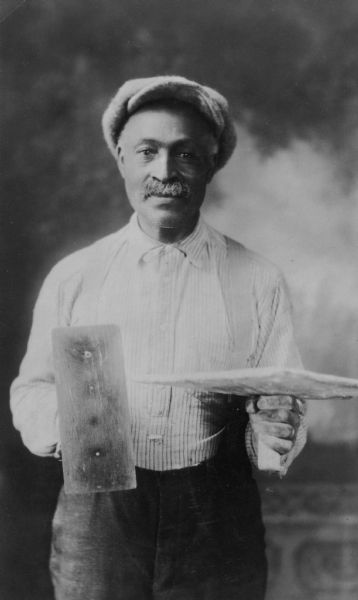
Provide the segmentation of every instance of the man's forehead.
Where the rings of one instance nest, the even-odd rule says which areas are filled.
[[[142,106],[134,113],[128,119],[122,133],[121,138],[135,137],[146,138],[150,135],[154,137],[162,135],[172,136],[195,141],[203,137],[215,138],[212,128],[207,120],[199,114],[196,109],[182,102],[165,102],[159,101],[146,104]]]

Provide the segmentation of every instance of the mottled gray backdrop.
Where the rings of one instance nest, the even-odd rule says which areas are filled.
[[[206,217],[215,226],[281,265],[291,288],[299,344],[307,368],[358,378],[358,3],[354,0],[28,0],[2,0],[0,4],[1,68],[1,120],[2,180],[1,219],[3,248],[0,253],[2,300],[0,318],[0,336],[2,343],[0,425],[0,597],[6,600],[51,600],[51,589],[46,570],[50,520],[60,480],[59,467],[52,461],[29,456],[12,428],[8,407],[8,387],[26,347],[33,303],[45,273],[62,256],[123,225],[130,213],[116,167],[102,140],[100,116],[109,98],[126,78],[174,72],[216,87],[229,98],[237,122],[239,145],[232,160],[211,185],[205,209]],[[339,401],[313,404],[309,413],[310,439],[306,449],[284,482],[262,477],[271,571],[270,596],[276,600],[349,600],[358,592],[357,539],[358,403]]]

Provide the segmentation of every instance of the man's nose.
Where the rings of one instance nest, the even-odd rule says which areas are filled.
[[[175,161],[173,157],[167,152],[163,152],[158,155],[156,160],[154,161],[152,175],[159,180],[164,181],[168,180],[177,175]]]

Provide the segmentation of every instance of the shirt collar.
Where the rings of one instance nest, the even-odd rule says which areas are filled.
[[[150,254],[152,250],[156,249],[160,250],[169,247],[175,248],[184,254],[195,267],[203,267],[208,255],[208,227],[200,215],[197,225],[193,231],[185,238],[178,243],[170,244],[165,244],[148,236],[139,226],[137,214],[135,212],[130,219],[128,230],[128,238],[131,254],[135,261],[138,262],[146,256]]]

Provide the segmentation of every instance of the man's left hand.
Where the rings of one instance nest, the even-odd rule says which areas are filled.
[[[289,396],[262,396],[256,401],[249,399],[247,402],[246,409],[250,416],[250,421],[253,433],[253,440],[256,450],[258,439],[271,449],[282,455],[287,454],[292,448],[294,444],[300,422],[301,407],[299,399]]]

